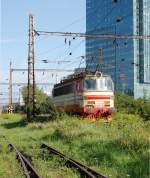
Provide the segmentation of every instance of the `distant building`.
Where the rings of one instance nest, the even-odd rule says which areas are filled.
[[[98,63],[98,61],[102,61],[101,69],[105,73],[111,75],[114,81],[116,91],[124,91],[124,92],[132,95],[136,98],[143,97],[145,96],[150,97],[150,40],[140,40],[124,39],[92,38],[86,38],[86,56],[87,60],[86,64],[87,68],[95,70]],[[117,34],[140,35],[150,35],[150,0],[86,0],[86,33],[95,34]]]

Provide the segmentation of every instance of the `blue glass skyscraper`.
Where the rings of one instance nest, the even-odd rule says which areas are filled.
[[[86,64],[88,69],[95,70],[98,63],[101,63],[101,70],[105,73],[111,75],[115,84],[115,91],[123,91],[129,94],[134,95],[135,98],[143,97],[145,96],[150,97],[150,40],[147,39],[143,40],[131,39],[99,38],[86,38]],[[115,34],[138,35],[150,35],[150,0],[86,0],[86,34]]]

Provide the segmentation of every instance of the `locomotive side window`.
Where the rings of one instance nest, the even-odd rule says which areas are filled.
[[[73,88],[72,84],[68,84],[68,85],[61,86],[57,88],[56,87],[53,91],[53,95],[54,97],[57,96],[68,94],[72,93],[73,92]]]
[[[84,86],[85,90],[96,90],[97,88],[97,84],[96,80],[92,79],[88,80],[85,80],[85,82]]]

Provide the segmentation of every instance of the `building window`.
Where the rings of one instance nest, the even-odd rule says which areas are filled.
[[[119,1],[117,0],[113,0],[114,3],[117,3]]]

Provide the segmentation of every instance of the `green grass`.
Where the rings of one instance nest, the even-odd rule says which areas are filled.
[[[45,154],[44,159],[40,147],[40,143],[44,142],[60,150],[67,155],[100,172],[109,177],[116,178],[123,178],[127,177],[134,178],[149,178],[148,166],[149,167],[148,163],[149,159],[148,155],[149,139],[149,121],[145,122],[141,120],[137,115],[118,114],[114,117],[113,121],[108,123],[103,121],[96,122],[88,120],[82,120],[76,117],[66,116],[61,120],[45,123],[31,123],[27,125],[22,118],[24,116],[17,115],[13,115],[13,117],[4,115],[0,116],[0,135],[6,135],[15,146],[30,155],[32,155],[33,163],[40,175],[44,178],[52,177],[53,178],[73,178],[80,177],[77,171],[65,167],[65,162],[56,156]],[[19,163],[16,162],[14,153],[10,153],[7,148],[7,142],[0,136],[0,143],[1,147],[0,156],[0,177],[11,177],[18,178],[23,177],[21,168]],[[39,140],[37,142],[33,139]]]

